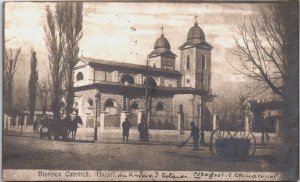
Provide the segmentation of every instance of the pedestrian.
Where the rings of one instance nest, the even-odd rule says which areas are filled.
[[[139,123],[138,128],[138,130],[140,134],[140,141],[143,142],[148,142],[149,140],[148,132],[148,128],[145,122],[143,120]]]
[[[127,117],[126,117],[124,122],[122,123],[123,131],[123,142],[126,142],[124,141],[128,142],[129,132],[129,128],[130,130],[131,126],[130,122],[129,122]]]
[[[190,137],[194,138],[193,139],[194,146],[193,150],[198,151],[199,149],[198,143],[199,139],[199,128],[195,126],[195,123],[193,122],[190,123],[191,129],[191,133]]]

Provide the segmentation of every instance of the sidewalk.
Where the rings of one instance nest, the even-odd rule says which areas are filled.
[[[134,128],[130,130],[129,140],[129,144],[142,145],[146,144],[149,145],[169,145],[176,146],[187,139],[190,135],[190,131],[185,131],[183,135],[179,135],[179,131],[175,130],[149,130],[150,135],[149,142],[145,143],[139,141],[139,134],[138,129]],[[122,140],[122,128],[109,128],[103,129],[99,128],[97,134],[97,143],[124,144]],[[78,128],[76,136],[76,142],[94,142],[94,128]],[[28,137],[35,137],[35,138],[39,137],[39,133],[33,132],[32,128],[23,129],[22,135],[20,135],[20,128],[18,129],[12,129],[8,131],[3,130],[3,135],[17,136]],[[265,148],[271,149],[277,146],[276,144],[272,143],[267,146],[260,145],[260,136],[256,136],[256,148],[259,149],[267,149]],[[205,139],[206,147],[209,147],[210,139],[211,132],[207,131],[205,133]],[[187,145],[193,145],[191,138]]]

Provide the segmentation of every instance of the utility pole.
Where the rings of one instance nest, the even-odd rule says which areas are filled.
[[[98,136],[97,131],[97,127],[98,113],[98,106],[100,98],[100,95],[98,91],[96,95],[95,94],[96,106],[96,116],[94,124],[94,142],[97,141],[97,134]]]
[[[145,96],[146,94],[145,113],[146,111],[145,116],[145,124],[147,128],[148,128],[148,119],[149,105],[148,107],[149,103],[149,85],[148,80],[149,82],[148,77],[149,61],[149,59],[147,59],[146,62],[146,91]],[[145,141],[149,141],[148,136],[149,138],[148,134],[149,133],[145,133],[146,138],[147,137]],[[146,131],[148,132],[148,129]]]

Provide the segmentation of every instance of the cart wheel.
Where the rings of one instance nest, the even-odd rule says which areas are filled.
[[[228,139],[232,138],[232,136],[230,132],[226,130],[225,131],[219,130],[221,129],[216,129],[216,131],[215,129],[211,135],[210,140],[210,152],[211,152],[213,156],[217,155],[216,144],[216,140],[219,139]]]
[[[234,134],[233,138],[244,139],[246,139],[250,141],[249,151],[248,155],[250,156],[254,156],[255,155],[256,147],[256,141],[255,137],[252,132],[246,131],[238,131]]]

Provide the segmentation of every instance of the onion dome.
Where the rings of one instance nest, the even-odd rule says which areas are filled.
[[[170,45],[169,41],[165,38],[163,33],[162,32],[161,37],[159,37],[156,41],[154,45],[154,50],[158,51],[156,52],[159,53],[164,53],[162,52],[170,51]]]
[[[198,43],[206,41],[205,40],[205,35],[202,29],[199,27],[197,22],[195,22],[193,27],[188,31],[187,38],[187,42],[194,44],[198,44]]]
[[[175,54],[171,52],[171,47],[169,42],[164,36],[163,29],[163,25],[161,28],[162,32],[160,37],[156,40],[154,46],[154,50],[147,56],[150,57],[163,56],[172,57],[176,57],[176,55]]]

